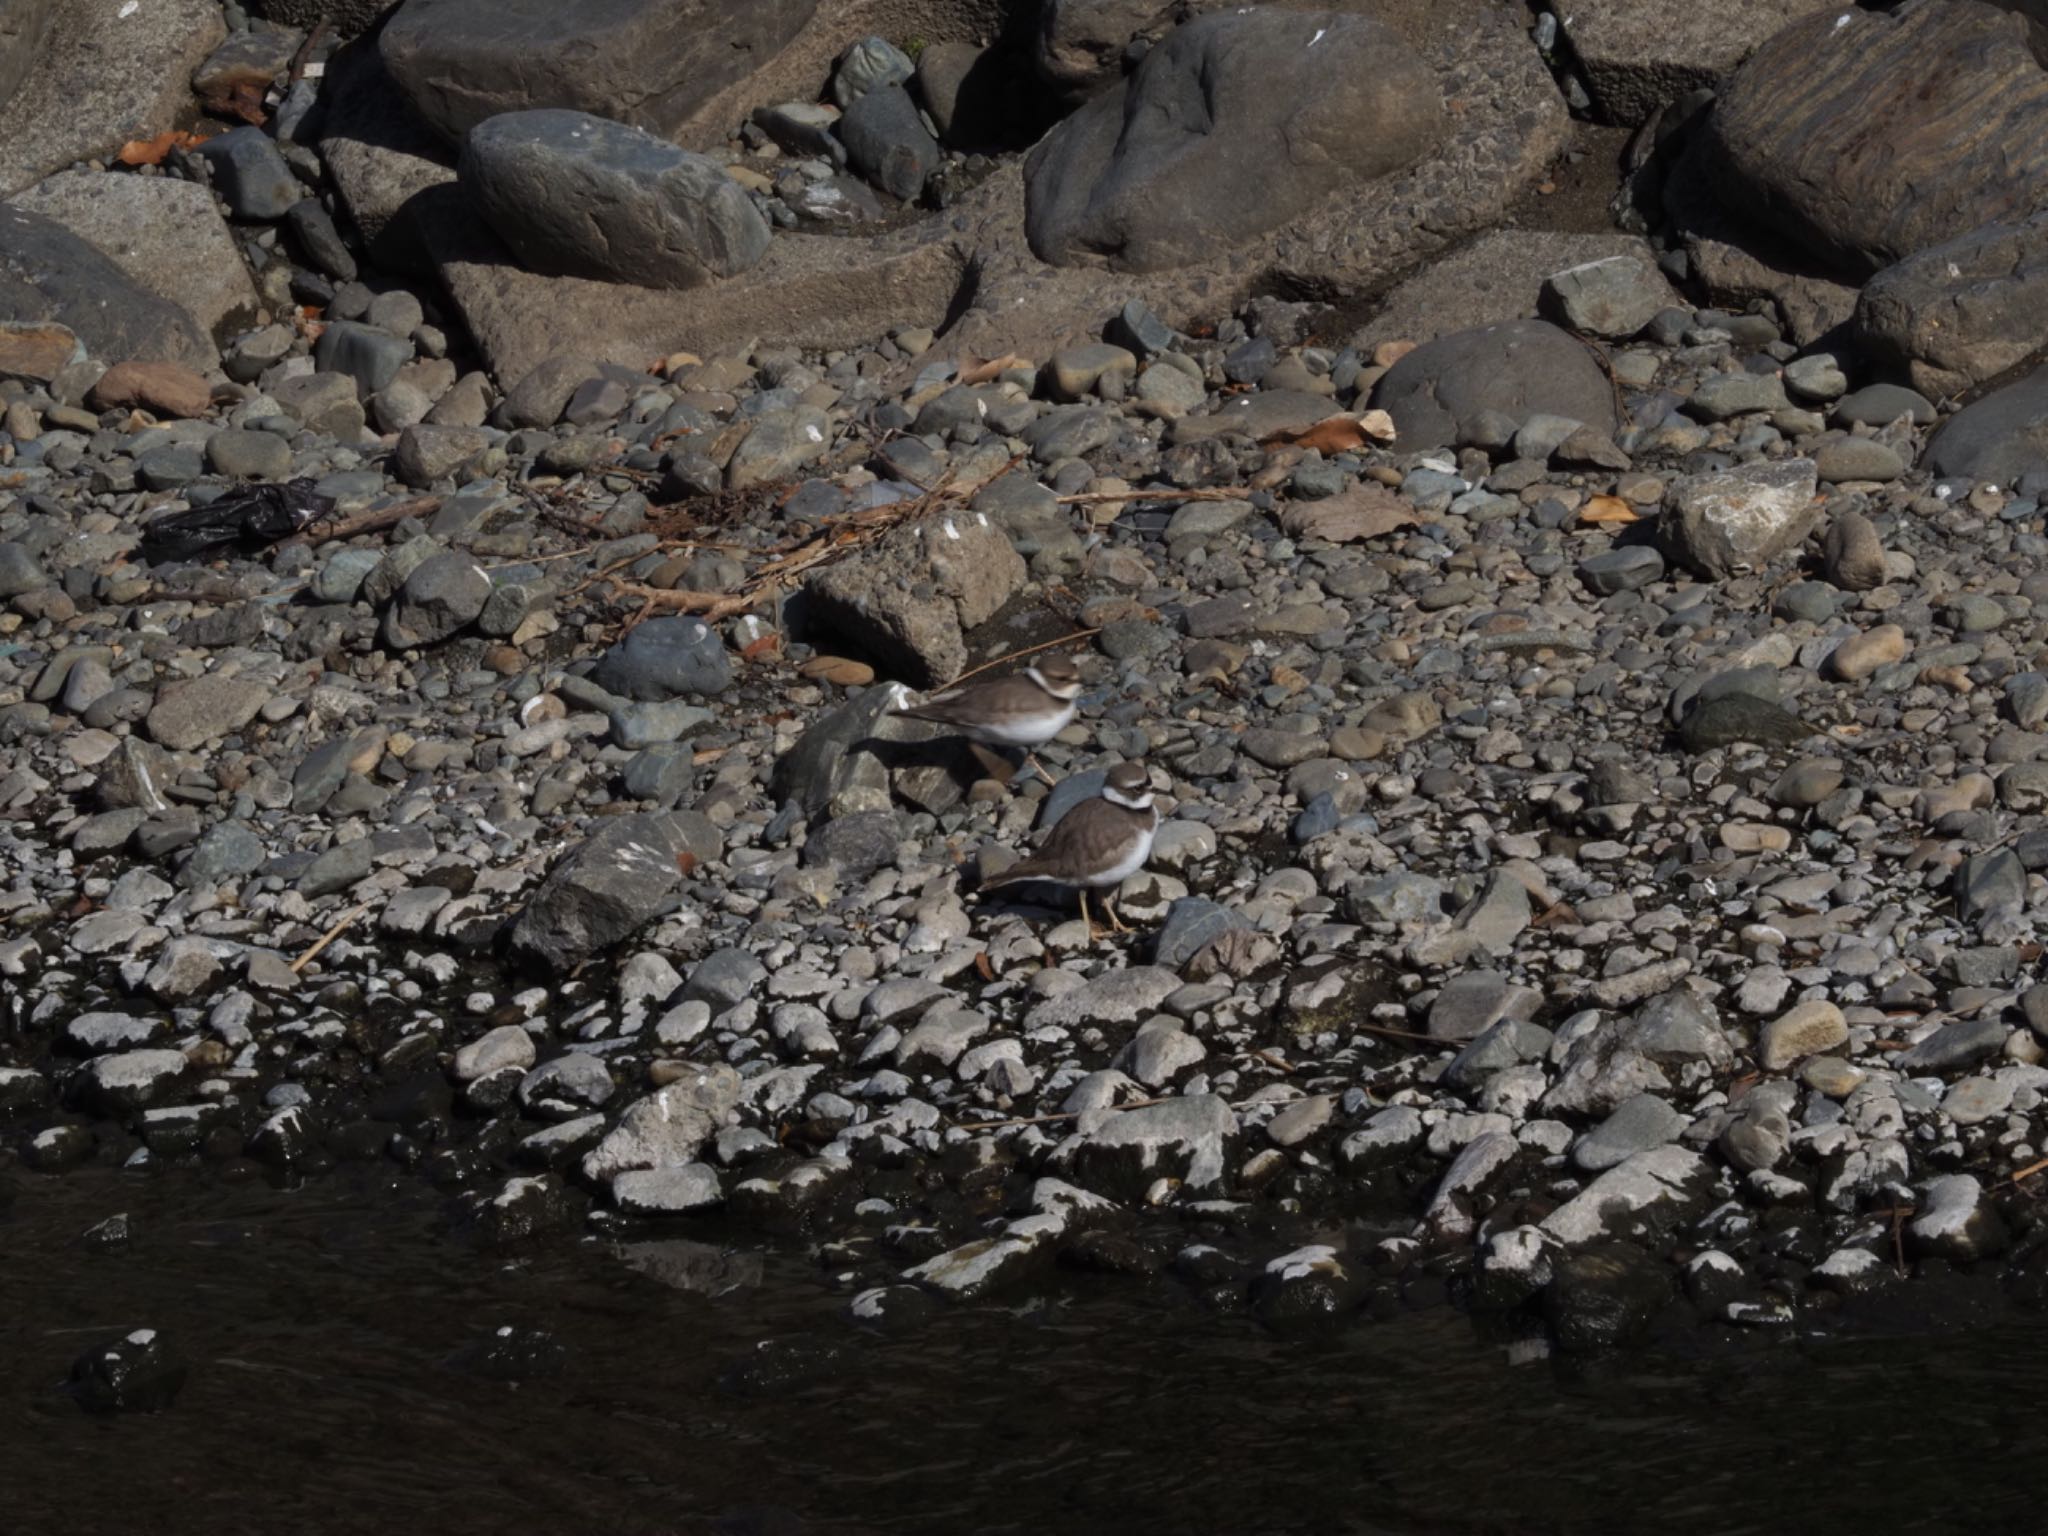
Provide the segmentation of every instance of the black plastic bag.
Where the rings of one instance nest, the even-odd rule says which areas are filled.
[[[142,531],[141,552],[147,564],[198,560],[231,547],[248,553],[273,545],[334,514],[335,500],[319,493],[309,478],[281,484],[263,484],[232,491],[210,503],[153,519]]]

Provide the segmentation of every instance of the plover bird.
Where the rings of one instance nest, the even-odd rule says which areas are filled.
[[[982,883],[983,891],[1036,881],[1072,886],[1079,892],[1081,912],[1092,939],[1095,928],[1088,909],[1088,891],[1110,892],[1144,867],[1152,848],[1159,819],[1145,768],[1140,762],[1123,762],[1109,769],[1100,795],[1076,805],[1058,821],[1040,850]],[[1115,911],[1111,894],[1100,898],[1113,932],[1128,932]]]
[[[1082,686],[1078,665],[1070,656],[1052,656],[1010,674],[978,680],[933,694],[921,703],[899,706],[897,714],[950,727],[975,742],[992,746],[1025,749],[1027,763],[1050,783],[1050,777],[1031,754],[1031,749],[1050,741],[1073,720]]]

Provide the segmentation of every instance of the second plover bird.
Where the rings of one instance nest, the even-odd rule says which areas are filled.
[[[1087,907],[1090,889],[1109,893],[1143,868],[1150,855],[1159,821],[1145,767],[1140,762],[1124,762],[1110,768],[1099,796],[1077,804],[1058,821],[1038,851],[981,883],[984,891],[1035,881],[1070,886],[1079,892],[1081,913],[1092,940],[1095,928]],[[1113,932],[1128,932],[1115,911],[1111,894],[1100,898]]]
[[[992,746],[1025,749],[1027,763],[1050,783],[1050,777],[1031,754],[1032,749],[1049,741],[1073,721],[1082,687],[1079,669],[1072,657],[1052,656],[1019,671],[942,690],[917,703],[898,707],[897,714],[949,727],[973,741]]]

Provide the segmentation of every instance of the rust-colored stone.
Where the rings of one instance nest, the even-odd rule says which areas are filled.
[[[0,377],[47,384],[66,366],[82,355],[77,336],[67,327],[52,323],[25,322],[0,325]]]
[[[87,400],[95,410],[141,407],[161,417],[202,418],[211,406],[211,390],[206,380],[194,371],[175,364],[128,361],[113,366],[94,386]]]

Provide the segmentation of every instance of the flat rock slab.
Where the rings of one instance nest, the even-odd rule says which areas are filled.
[[[1722,202],[1788,234],[1810,252],[1857,278],[1983,222],[2024,216],[2048,202],[2048,73],[2030,47],[2026,18],[1977,4],[1928,4],[1885,13],[1835,6],[1802,19],[1771,38],[1729,81],[1708,120],[1706,159]]]
[[[1425,341],[1443,334],[1512,320],[1536,318],[1543,280],[1560,271],[1614,256],[1655,257],[1646,239],[1624,234],[1577,234],[1558,231],[1502,230],[1485,234],[1450,255],[1433,262],[1386,294],[1375,317],[1351,335],[1350,344],[1364,353],[1389,339]]]
[[[533,108],[569,108],[610,118],[668,137],[712,95],[749,74],[809,20],[817,0],[582,0],[571,6],[556,0],[410,0],[380,33],[379,50],[420,117],[452,142],[490,116]]]
[[[761,264],[740,278],[695,289],[670,290],[572,277],[547,277],[524,271],[479,218],[443,202],[428,215],[427,238],[445,287],[500,383],[517,383],[549,356],[564,352],[638,368],[683,347],[709,356],[770,332],[796,346],[860,347],[889,325],[941,322],[968,276],[972,251],[944,228],[921,230],[912,239],[882,242],[789,234],[776,236]]]
[[[164,177],[67,170],[11,198],[14,205],[38,212],[101,250],[138,285],[186,310],[215,337],[252,323],[260,301],[237,246],[210,193],[198,184]]]
[[[9,195],[77,162],[108,157],[129,140],[147,138],[170,128],[191,103],[190,76],[226,36],[220,6],[213,0],[60,0],[40,55],[17,92],[0,110],[0,192]]]
[[[1645,123],[1666,103],[1697,87],[1713,85],[1801,12],[1840,9],[1835,0],[1726,0],[1710,8],[1677,8],[1662,0],[1577,0],[1557,11],[1586,87],[1601,115],[1609,122],[1632,127]]]
[[[53,14],[57,7],[54,0],[5,0],[0,5],[0,104],[10,99],[24,82],[38,57],[49,32]]]
[[[56,222],[22,207],[0,206],[0,322],[58,322],[77,334],[93,357],[110,362],[141,360],[208,369],[217,361],[214,346],[190,312],[142,288],[109,257]]]

